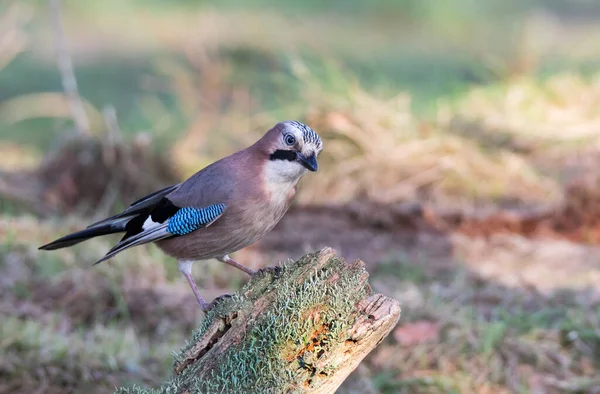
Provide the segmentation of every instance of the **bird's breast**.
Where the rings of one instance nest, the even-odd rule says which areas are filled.
[[[295,186],[285,186],[277,185],[272,187],[267,190],[267,199],[271,208],[272,209],[277,210],[283,207],[287,207],[291,202],[295,196],[296,190]]]

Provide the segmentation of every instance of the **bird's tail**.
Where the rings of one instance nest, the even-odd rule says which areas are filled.
[[[163,199],[168,194],[178,187],[178,185],[172,185],[151,194],[133,203],[124,211],[118,214],[90,225],[84,230],[73,233],[56,240],[39,248],[41,250],[52,250],[69,247],[89,239],[99,236],[123,232],[127,232],[125,238],[142,231],[143,224],[150,213]]]
[[[115,221],[92,226],[85,229],[65,236],[38,248],[41,250],[54,250],[69,247],[92,238],[105,235],[123,232],[126,232],[126,225],[133,217],[128,217],[126,218],[121,218]]]

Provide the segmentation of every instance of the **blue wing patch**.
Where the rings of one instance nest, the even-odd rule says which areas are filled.
[[[180,209],[169,219],[167,229],[168,232],[175,235],[184,235],[192,232],[202,227],[210,224],[220,217],[224,212],[226,205],[224,204],[216,204],[202,208],[185,207]]]

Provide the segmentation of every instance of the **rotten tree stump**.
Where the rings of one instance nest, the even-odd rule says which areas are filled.
[[[159,393],[333,393],[366,356],[386,337],[398,321],[401,309],[398,301],[372,292],[363,262],[359,260],[349,263],[336,256],[334,249],[326,248],[317,253],[306,255],[298,261],[260,270],[242,290],[232,296],[221,298],[207,315],[188,343],[175,357],[174,367],[175,377],[161,386]],[[120,393],[142,393],[157,392],[138,388],[129,389],[123,388]]]

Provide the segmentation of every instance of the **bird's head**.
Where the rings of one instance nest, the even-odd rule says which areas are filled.
[[[317,133],[312,129],[304,124],[296,121],[285,121],[275,125],[260,141],[264,151],[268,156],[267,168],[272,175],[291,182],[296,181],[308,171],[317,171],[318,167],[317,158],[323,147],[321,139]]]

